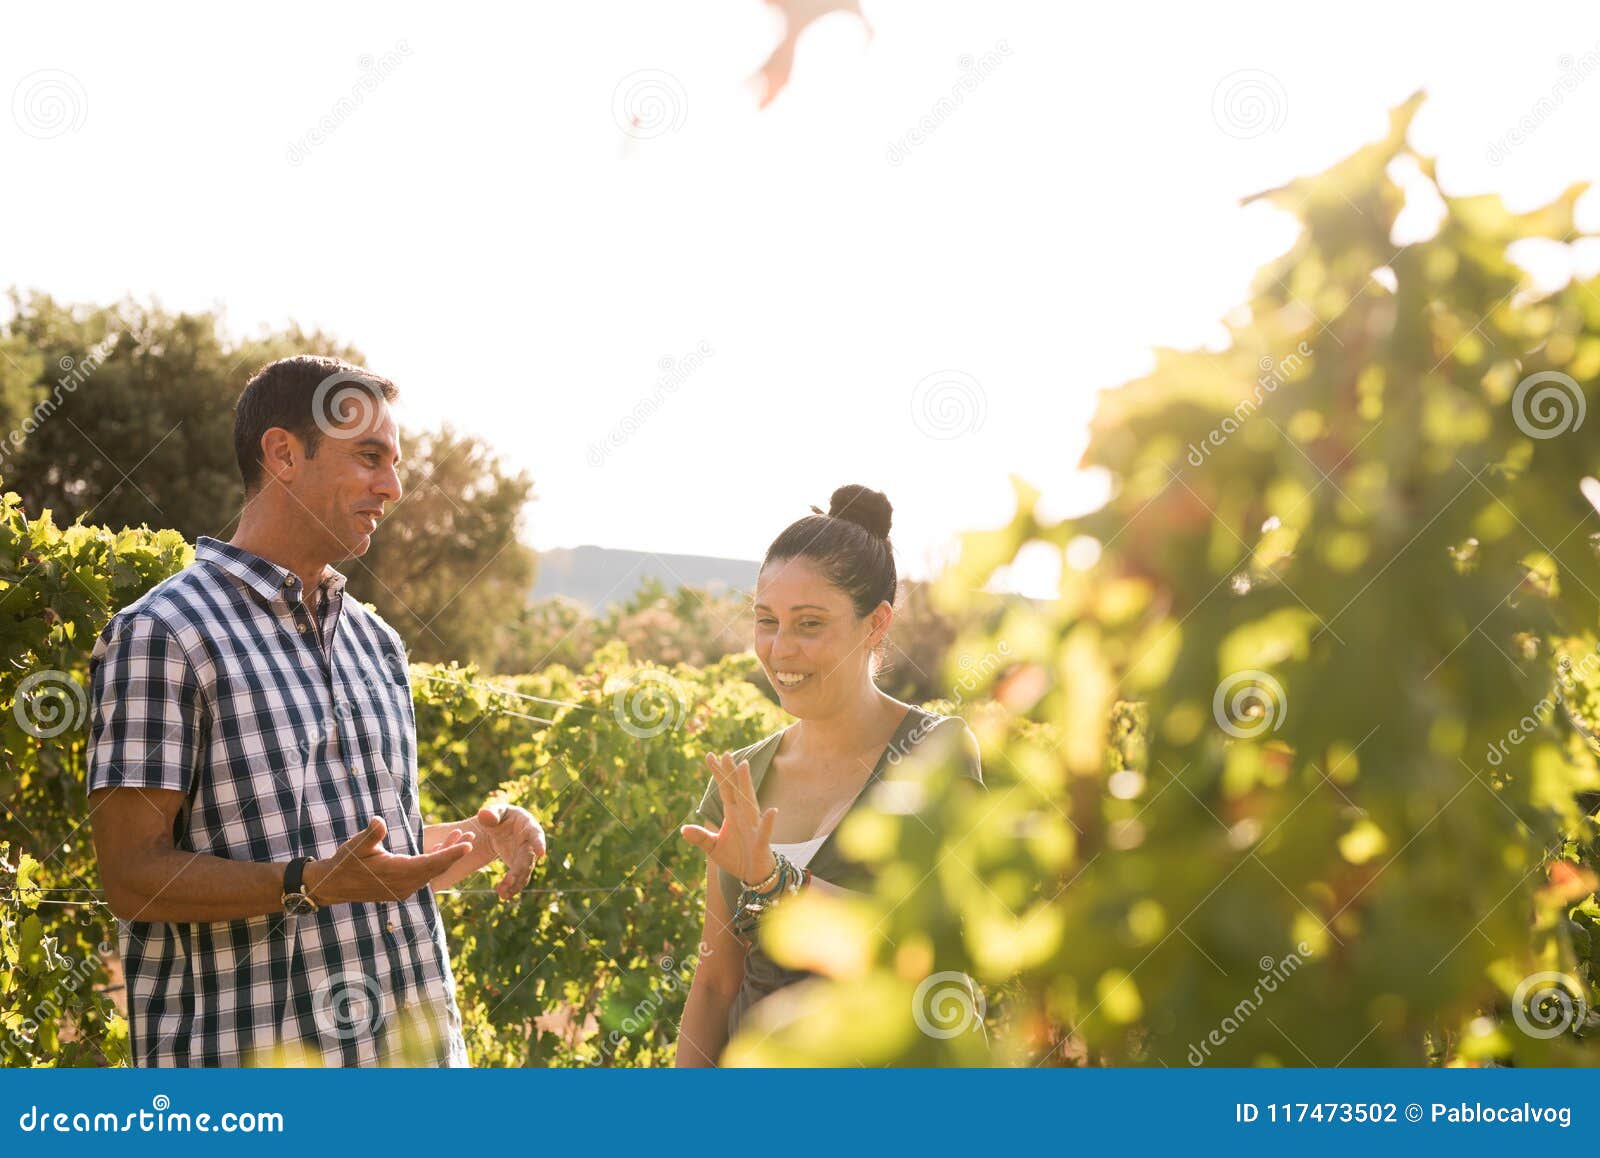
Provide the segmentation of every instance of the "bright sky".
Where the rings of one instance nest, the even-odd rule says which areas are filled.
[[[756,558],[779,529],[847,481],[884,488],[896,506],[896,539],[908,570],[922,572],[962,528],[1000,524],[1009,513],[1011,472],[1041,485],[1055,510],[1079,509],[1101,491],[1075,471],[1096,391],[1141,372],[1153,346],[1211,344],[1258,266],[1289,244],[1285,219],[1240,197],[1326,165],[1385,130],[1385,111],[1421,86],[1431,93],[1416,130],[1454,192],[1502,191],[1520,209],[1600,173],[1600,11],[1592,4],[1253,4],[1087,5],[867,0],[872,38],[852,16],[830,15],[803,36],[790,86],[763,112],[746,83],[779,38],[779,17],[759,0],[541,5],[355,3],[153,8],[66,4],[9,9],[0,72],[13,115],[0,123],[6,282],[85,302],[152,296],[170,308],[223,307],[236,334],[297,321],[351,341],[404,390],[403,422],[454,424],[484,436],[537,480],[526,536],[538,548],[581,544]],[[663,401],[621,444],[595,451],[642,400]],[[661,391],[662,359],[681,360],[705,343],[703,364]],[[1495,163],[1490,152],[1524,116],[1539,123]],[[908,149],[905,135],[931,114],[938,126]],[[933,111],[955,89],[962,101],[947,117]]]

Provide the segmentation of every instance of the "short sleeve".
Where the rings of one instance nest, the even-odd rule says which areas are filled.
[[[723,814],[720,795],[714,776],[709,781],[706,789],[697,807],[697,814],[709,821],[708,827],[717,828],[722,824]]]
[[[124,787],[156,788],[190,792],[200,758],[203,708],[197,679],[181,645],[166,626],[147,614],[134,614],[115,618],[98,639],[90,664],[91,732],[87,753],[89,789]]]
[[[978,739],[970,727],[963,719],[960,723],[960,738],[961,748],[965,762],[965,774],[981,787],[986,787],[982,773],[981,751]]]
[[[976,735],[962,718],[954,716],[940,718],[923,736],[923,743],[927,744],[930,757],[937,760],[953,759],[959,767],[961,774],[981,787],[985,786],[983,781],[980,748]]]
[[[723,820],[723,811],[720,792],[715,777],[711,777],[696,809],[696,814],[709,822],[708,827],[720,827]],[[731,753],[735,763],[748,760],[754,764],[758,754],[766,744],[773,743],[776,736],[781,736],[781,732]]]

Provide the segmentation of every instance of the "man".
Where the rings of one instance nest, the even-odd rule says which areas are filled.
[[[365,554],[386,506],[400,498],[398,431],[388,405],[398,393],[390,381],[331,359],[303,356],[272,362],[249,380],[236,407],[235,444],[247,502],[232,540],[198,539],[194,563],[119,613],[100,636],[91,663],[93,717],[89,759],[90,813],[107,900],[120,925],[135,1064],[215,1067],[276,1059],[338,1065],[467,1063],[443,927],[433,894],[498,859],[507,869],[496,891],[508,901],[525,887],[546,843],[537,822],[523,809],[496,806],[454,825],[421,824],[414,720],[404,646],[392,627],[344,593],[345,579],[330,563]]]

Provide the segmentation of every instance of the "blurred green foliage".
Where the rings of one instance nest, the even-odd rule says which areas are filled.
[[[798,993],[731,1047],[743,1062],[930,1061],[935,1043],[915,1029],[914,988],[930,969],[967,972],[1014,1010],[1005,1035],[938,1056],[1038,1064],[1595,1064],[1596,991],[1596,756],[1565,710],[1535,710],[1565,679],[1567,708],[1595,720],[1600,520],[1578,487],[1597,463],[1581,419],[1600,371],[1600,281],[1572,281],[1549,295],[1534,291],[1507,248],[1531,238],[1573,242],[1576,187],[1542,209],[1514,214],[1495,196],[1453,197],[1438,186],[1433,161],[1407,142],[1419,97],[1392,112],[1390,134],[1321,173],[1260,196],[1301,221],[1294,247],[1262,271],[1223,352],[1161,350],[1150,374],[1102,395],[1085,463],[1110,473],[1113,498],[1084,518],[1045,522],[1025,485],[1009,528],[969,537],[945,593],[956,602],[1029,543],[1045,543],[1064,559],[1058,603],[1014,612],[992,635],[961,645],[978,654],[1005,642],[1030,674],[1007,673],[992,690],[1000,704],[1057,727],[1058,745],[1013,739],[1002,722],[975,719],[994,784],[985,800],[929,794],[928,825],[891,817],[917,845],[911,860],[887,857],[875,901],[853,922],[864,942],[840,958],[871,964]],[[1439,208],[1438,231],[1421,240],[1394,241],[1397,216],[1406,205]]]

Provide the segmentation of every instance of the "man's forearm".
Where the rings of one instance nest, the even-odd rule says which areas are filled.
[[[108,889],[108,900],[115,916],[123,920],[157,922],[204,922],[233,920],[282,912],[282,880],[286,865],[233,860],[172,849],[152,849],[142,854],[135,863],[122,867],[117,890]]]

